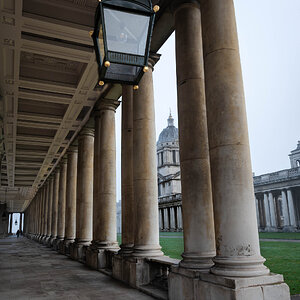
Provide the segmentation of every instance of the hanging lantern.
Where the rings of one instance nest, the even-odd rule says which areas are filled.
[[[139,82],[144,72],[149,71],[147,67],[150,45],[155,13],[160,9],[156,4],[152,9],[152,3],[148,0],[100,0],[96,10],[94,31],[91,34],[93,39],[97,62],[98,62],[99,85],[103,85],[108,82],[135,85]]]

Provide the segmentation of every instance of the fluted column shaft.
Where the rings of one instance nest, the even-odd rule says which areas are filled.
[[[214,274],[226,276],[256,276],[270,273],[268,269],[263,265],[264,259],[260,254],[258,231],[256,219],[253,182],[245,104],[240,58],[233,0],[200,0],[202,23],[204,60],[205,68],[205,86],[206,98],[211,170],[217,255],[214,259],[215,265],[211,270]]]
[[[57,236],[58,211],[58,207],[59,189],[59,184],[60,172],[60,168],[57,168],[55,171],[54,177],[53,190],[53,195],[52,214],[52,219],[51,236],[54,240]]]
[[[149,71],[144,74],[139,84],[139,89],[133,93],[133,101],[133,183],[135,210],[135,223],[138,224],[135,228],[135,235],[134,256],[159,256],[164,254],[160,251],[159,239],[158,200],[157,181],[156,150],[155,121],[153,81],[152,76],[153,67],[158,57],[149,58],[150,66]]]
[[[204,79],[204,69],[202,47],[201,20],[200,6],[193,3],[185,3],[177,8],[175,12],[176,56],[178,108],[180,154],[181,183],[182,189],[182,208],[184,232],[184,252],[182,255],[183,259],[180,264],[182,267],[208,270],[213,264],[212,259],[215,255],[215,241],[212,196],[208,140],[205,94]]]
[[[122,90],[122,122],[121,145],[121,189],[122,199],[121,203],[122,207],[122,236],[121,253],[126,254],[132,253],[134,244],[135,220],[133,185],[133,106],[133,87],[128,85],[123,85]]]
[[[72,146],[68,149],[67,156],[68,162],[67,171],[67,175],[66,198],[66,209],[65,232],[65,241],[70,242],[74,242],[76,235],[76,204],[77,174],[78,152],[78,146]]]
[[[57,239],[59,240],[63,240],[65,235],[65,216],[66,196],[66,181],[67,165],[67,161],[64,157],[61,163],[60,164],[60,168],[59,187],[58,206],[58,210],[57,231]]]
[[[78,143],[78,158],[77,181],[76,216],[76,244],[82,244],[89,245],[92,239],[93,205],[93,166],[94,144],[94,129],[84,128],[80,133]]]

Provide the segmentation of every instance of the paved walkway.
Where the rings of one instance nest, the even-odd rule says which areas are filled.
[[[138,291],[97,271],[92,270],[84,266],[84,265],[54,251],[34,241],[23,238],[10,237],[5,239],[0,239],[0,300],[13,299],[20,299],[25,300],[30,299],[78,299],[82,300],[89,299],[128,299],[147,300],[153,298]]]

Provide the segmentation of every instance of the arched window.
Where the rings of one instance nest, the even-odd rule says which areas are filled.
[[[297,160],[296,162],[296,166],[299,167],[300,167],[300,160]]]

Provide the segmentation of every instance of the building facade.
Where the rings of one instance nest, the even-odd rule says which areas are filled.
[[[182,217],[181,194],[180,162],[179,153],[179,143],[178,130],[174,125],[174,120],[170,112],[168,120],[168,125],[160,134],[157,143],[157,151],[158,185],[159,217],[160,231],[182,231]]]
[[[291,167],[292,168],[288,169],[253,177],[255,196],[258,227],[260,231],[298,231],[300,228],[300,140],[296,149],[289,155]],[[182,231],[182,201],[180,174],[179,141],[178,130],[174,125],[174,120],[170,113],[168,120],[168,125],[160,134],[157,143],[158,194],[160,231]]]

